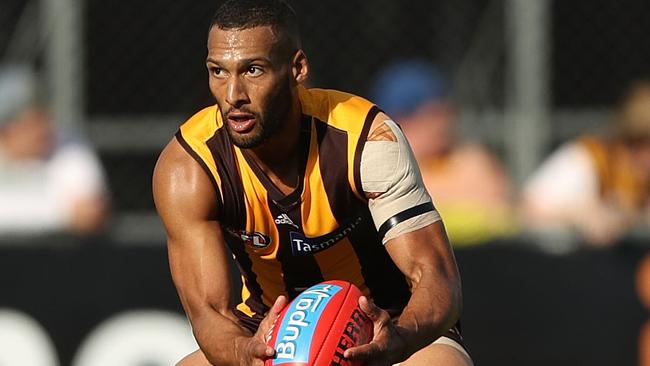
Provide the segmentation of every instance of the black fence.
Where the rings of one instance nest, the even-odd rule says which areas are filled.
[[[479,247],[457,250],[456,255],[463,276],[465,306],[462,325],[467,344],[477,365],[631,365],[637,363],[639,329],[649,316],[635,295],[635,273],[638,262],[646,252],[641,246],[625,243],[613,249],[581,251],[565,256],[548,256],[513,242],[488,244]],[[92,329],[111,316],[131,309],[158,309],[182,313],[181,308],[170,277],[165,249],[160,246],[129,248],[89,243],[85,245],[29,248],[9,247],[0,248],[0,307],[20,310],[41,324],[52,339],[62,366],[70,364],[80,345]]]

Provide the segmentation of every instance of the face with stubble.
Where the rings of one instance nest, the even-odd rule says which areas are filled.
[[[214,26],[209,32],[207,64],[210,89],[219,106],[225,126],[232,142],[240,148],[253,148],[262,144],[282,129],[290,114],[295,92],[296,76],[294,64],[296,50],[290,50],[278,40],[270,26],[260,26],[247,29],[224,29]]]

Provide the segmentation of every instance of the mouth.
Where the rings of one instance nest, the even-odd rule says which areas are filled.
[[[242,112],[232,112],[227,115],[227,120],[229,125],[232,130],[238,133],[242,134],[250,132],[255,126],[256,122],[256,118],[254,114]]]

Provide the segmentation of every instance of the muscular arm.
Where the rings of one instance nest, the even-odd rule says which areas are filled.
[[[184,308],[191,322],[194,334],[206,358],[213,364],[226,365],[240,365],[238,352],[242,344],[252,335],[239,325],[229,308],[231,290],[227,259],[227,252],[219,223],[214,220],[216,205],[215,191],[209,179],[198,163],[187,154],[176,140],[172,140],[163,151],[155,168],[153,180],[153,190],[156,207],[167,231],[169,260],[172,276]]]
[[[462,299],[460,279],[454,256],[448,241],[442,222],[438,221],[423,228],[409,233],[403,234],[389,241],[386,246],[390,256],[407,278],[411,286],[412,295],[397,323],[398,331],[405,341],[406,345],[406,357],[429,344],[453,326],[460,316],[462,305]]]
[[[462,300],[460,278],[453,253],[442,222],[429,213],[430,217],[428,225],[413,227],[410,231],[407,224],[401,229],[401,233],[389,239],[385,244],[389,255],[406,277],[411,287],[411,297],[396,325],[396,330],[405,343],[403,358],[407,358],[412,354],[432,342],[453,326],[460,316]],[[397,143],[398,139],[385,122],[389,117],[380,113],[373,123],[368,141],[392,141]],[[412,192],[412,189],[393,190],[389,189],[385,192],[366,192],[367,198],[371,200],[386,199],[397,200],[404,199],[393,192]],[[387,207],[385,204],[375,205],[375,210]],[[406,184],[406,181],[400,181],[394,184]],[[401,153],[407,154],[411,151],[401,151]],[[414,195],[422,201],[422,196]],[[412,218],[413,222],[422,219]],[[416,165],[411,169],[417,169]]]

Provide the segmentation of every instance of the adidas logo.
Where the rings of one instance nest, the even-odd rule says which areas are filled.
[[[290,218],[287,214],[283,213],[283,214],[278,215],[275,220],[275,223],[278,225],[283,224],[293,226],[294,228],[298,228],[298,227]]]

